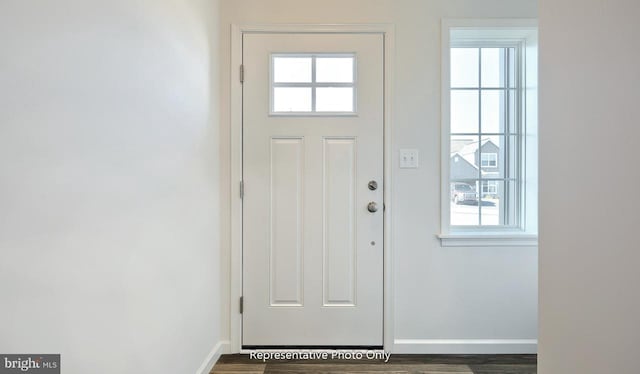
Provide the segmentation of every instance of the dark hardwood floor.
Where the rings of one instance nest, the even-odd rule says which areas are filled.
[[[250,359],[248,355],[239,355],[222,355],[210,373],[219,374],[283,374],[306,373],[326,374],[355,373],[362,374],[366,373],[425,374],[535,374],[537,370],[537,355],[392,355],[388,362],[381,360],[270,360],[266,361]]]

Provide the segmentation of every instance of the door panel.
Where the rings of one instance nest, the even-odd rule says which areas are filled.
[[[303,209],[304,143],[303,138],[271,138],[271,181],[270,185],[271,197],[270,238],[270,306],[303,306],[303,228],[302,213]]]
[[[355,230],[356,210],[355,201],[356,195],[355,186],[357,182],[356,173],[356,153],[355,138],[347,139],[324,138],[323,198],[323,222],[324,226],[323,251],[323,306],[355,306],[356,284],[356,239]]]
[[[243,87],[243,178],[245,189],[243,204],[243,346],[382,346],[383,272],[383,48],[382,34],[247,34],[243,35],[243,61],[245,76]],[[272,71],[274,60],[289,56],[299,59],[277,61],[300,71]],[[368,202],[375,202],[380,208],[376,213],[367,210]],[[288,96],[275,89],[297,89],[297,94]],[[367,185],[373,179],[379,187],[371,191]]]

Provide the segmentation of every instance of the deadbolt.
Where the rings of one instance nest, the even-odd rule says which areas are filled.
[[[377,212],[378,208],[377,203],[373,202],[369,202],[367,206],[367,210],[372,213],[373,213]]]
[[[376,181],[373,180],[369,182],[368,185],[369,190],[375,191],[378,187],[378,185]]]

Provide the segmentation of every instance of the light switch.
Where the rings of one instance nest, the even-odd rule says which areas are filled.
[[[400,149],[400,168],[418,168],[418,161],[419,153],[417,149]]]

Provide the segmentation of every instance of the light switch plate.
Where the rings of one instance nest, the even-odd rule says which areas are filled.
[[[400,149],[400,168],[418,168],[418,163],[419,153],[417,149]]]

